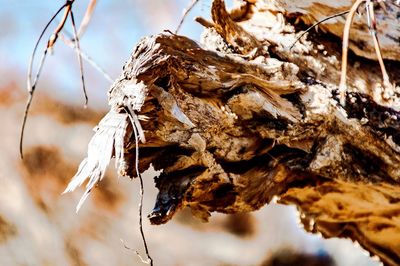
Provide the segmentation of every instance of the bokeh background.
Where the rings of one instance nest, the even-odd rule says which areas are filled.
[[[79,213],[75,214],[75,206],[84,190],[64,195],[60,195],[83,158],[94,127],[107,111],[107,91],[111,83],[89,64],[85,62],[84,69],[89,98],[89,108],[84,110],[78,63],[74,51],[59,41],[44,67],[26,129],[24,161],[19,159],[18,149],[19,133],[27,94],[25,86],[28,64],[35,42],[49,19],[65,1],[59,0],[26,0],[22,1],[0,0],[0,222],[0,265],[143,265],[134,250],[144,255],[138,224],[139,181],[116,177],[112,164],[105,178],[94,191]],[[319,265],[379,265],[368,254],[350,240],[326,239],[304,232],[300,223],[300,218],[294,207],[271,204],[256,212],[233,215],[213,214],[209,223],[202,223],[191,216],[190,210],[183,210],[167,225],[151,226],[145,218],[144,228],[151,254],[157,265]],[[141,37],[176,28],[184,8],[189,5],[191,0],[99,0],[88,28],[81,41],[81,49],[96,61],[113,79],[117,78],[132,49]],[[209,18],[211,0],[201,0],[187,18],[180,33],[199,41],[202,27],[193,21],[194,15]],[[157,173],[149,169],[144,175],[145,185],[144,214],[150,213],[157,192],[152,179]],[[74,7],[75,17],[79,25],[89,0],[76,0]],[[48,36],[58,23],[53,23],[38,51],[43,51]],[[73,32],[68,22],[65,30]]]

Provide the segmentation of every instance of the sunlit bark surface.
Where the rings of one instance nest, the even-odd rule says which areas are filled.
[[[358,242],[373,255],[377,255],[386,265],[398,265],[400,260],[400,171],[399,92],[396,86],[383,86],[378,62],[367,59],[374,49],[371,42],[364,45],[369,48],[361,53],[358,48],[361,36],[353,38],[351,47],[357,55],[350,53],[345,104],[340,105],[338,98],[341,48],[340,32],[343,28],[344,18],[324,26],[326,33],[313,31],[289,49],[301,30],[321,16],[341,11],[351,5],[351,1],[335,1],[334,6],[329,6],[330,1],[318,4],[308,1],[312,7],[296,6],[296,1],[248,1],[230,14],[221,0],[213,0],[211,21],[199,20],[206,26],[200,45],[187,38],[166,32],[142,39],[137,45],[118,79],[109,91],[110,112],[101,122],[89,146],[89,153],[67,190],[71,190],[80,185],[89,177],[86,196],[102,177],[111,158],[115,156],[120,175],[136,177],[136,162],[141,173],[152,164],[155,169],[164,171],[154,180],[159,192],[149,219],[154,224],[166,223],[184,206],[190,207],[194,215],[205,220],[214,212],[233,213],[257,210],[277,196],[280,203],[298,205],[306,231],[321,232],[324,237],[348,237]],[[393,84],[399,83],[398,41],[389,46],[383,41],[384,55],[392,60],[386,66]],[[377,13],[393,16],[398,7],[387,4],[376,6]],[[368,37],[368,27],[364,26],[365,36]]]

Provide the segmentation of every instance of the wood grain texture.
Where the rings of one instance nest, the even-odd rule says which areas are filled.
[[[114,143],[120,174],[135,178],[136,144],[134,129],[141,128],[144,135],[139,147],[139,171],[143,172],[152,164],[155,169],[164,171],[154,180],[159,192],[149,219],[154,225],[168,222],[176,212],[186,206],[191,208],[193,215],[205,220],[214,212],[233,213],[257,210],[278,196],[284,204],[296,204],[305,217],[303,221],[307,226],[312,219],[315,225],[307,227],[309,231],[322,233],[324,237],[348,237],[358,242],[373,255],[377,255],[386,265],[398,265],[400,256],[399,188],[400,177],[399,92],[395,86],[389,90],[379,85],[379,66],[374,62],[361,57],[354,57],[348,73],[349,89],[346,93],[346,105],[342,106],[338,102],[339,61],[340,44],[323,34],[317,34],[307,41],[297,42],[292,50],[287,49],[296,37],[296,28],[286,21],[287,14],[282,3],[271,4],[260,1],[249,3],[252,12],[236,23],[226,10],[223,1],[215,0],[212,7],[213,27],[205,29],[201,46],[186,37],[166,33],[144,38],[139,42],[125,66],[122,74],[109,91],[110,112],[107,117],[121,118],[117,124],[101,123],[94,139],[104,138],[107,144]],[[103,151],[100,144],[85,159],[93,166],[108,164],[112,156]],[[387,66],[395,82],[398,82],[399,63],[393,61]],[[126,115],[132,115],[141,120],[140,125],[129,122]],[[102,177],[91,174],[92,181]],[[87,177],[78,175],[79,183]],[[80,169],[94,173],[100,170]],[[348,1],[336,1],[346,6]],[[128,108],[135,113],[127,113]]]
[[[382,52],[384,58],[399,61],[400,59],[400,37],[399,18],[400,6],[394,1],[383,1],[375,4],[375,10],[378,21],[377,30],[378,35],[381,46]],[[311,25],[315,22],[323,19],[329,16],[349,9],[355,1],[351,0],[331,1],[316,1],[312,0],[306,1],[293,1],[279,0],[285,10],[288,17],[294,16],[298,18],[306,24]],[[366,17],[366,11],[363,4],[359,9],[359,15],[355,17],[351,31],[349,47],[357,55],[376,60],[376,56]],[[343,36],[343,30],[345,21],[345,17],[338,17],[320,25],[319,29],[325,32],[328,32],[340,38]]]

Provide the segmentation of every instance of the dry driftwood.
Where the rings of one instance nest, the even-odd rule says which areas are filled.
[[[383,58],[400,61],[400,50],[398,49],[400,42],[400,32],[398,11],[400,11],[400,1],[394,0],[389,1],[387,0],[374,4],[376,5],[375,14],[378,19],[378,32]],[[306,24],[310,24],[329,16],[350,9],[351,5],[356,1],[352,0],[344,0],[332,2],[333,1],[299,1],[279,0],[287,17],[294,17],[305,22]],[[358,9],[359,15],[354,18],[349,46],[356,54],[367,58],[376,59],[376,56],[368,27],[368,21],[365,15],[366,9],[362,6]],[[343,30],[345,17],[341,16],[323,23],[318,27],[323,31],[328,32],[339,37],[343,36]]]
[[[358,242],[373,255],[377,255],[386,265],[398,265],[400,260],[400,133],[399,95],[396,87],[382,88],[379,67],[376,62],[353,56],[348,74],[348,88],[345,106],[339,105],[338,96],[340,46],[336,39],[322,34],[314,34],[312,41],[298,42],[291,51],[287,47],[297,38],[295,28],[285,21],[283,5],[248,0],[246,11],[237,20],[226,11],[223,1],[214,0],[212,8],[213,22],[203,23],[208,27],[202,37],[202,46],[187,38],[167,32],[142,39],[125,65],[122,74],[109,91],[111,110],[100,123],[89,146],[88,156],[67,189],[70,192],[89,178],[85,198],[96,183],[101,180],[111,158],[115,156],[120,175],[136,177],[136,166],[141,173],[152,164],[155,169],[164,171],[154,180],[159,193],[149,219],[154,225],[169,221],[177,211],[186,206],[190,207],[194,215],[206,220],[213,211],[228,213],[245,212],[259,209],[278,195],[280,203],[297,205],[302,214],[302,220],[307,230],[322,233],[324,237],[348,237]],[[393,61],[387,66],[393,82],[398,82],[399,62]],[[140,140],[138,159],[136,146]]]

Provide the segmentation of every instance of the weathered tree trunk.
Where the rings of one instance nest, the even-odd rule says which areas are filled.
[[[321,232],[324,237],[348,237],[358,242],[373,255],[377,255],[386,265],[400,265],[400,117],[399,92],[395,86],[382,86],[379,64],[363,57],[372,58],[373,47],[359,52],[362,36],[352,36],[351,48],[361,57],[350,54],[345,104],[341,105],[338,98],[338,87],[340,72],[339,60],[341,53],[340,33],[344,22],[343,18],[323,26],[328,33],[315,33],[294,45],[292,51],[288,48],[297,37],[295,29],[289,22],[295,23],[295,18],[302,18],[305,23],[349,8],[351,1],[297,1],[275,1],[246,1],[242,7],[229,14],[221,0],[214,0],[212,8],[213,23],[200,20],[206,27],[201,46],[185,37],[166,33],[142,39],[134,50],[121,75],[109,92],[111,111],[101,122],[89,146],[88,155],[67,190],[72,190],[90,176],[84,199],[93,187],[102,177],[111,157],[115,156],[121,175],[136,177],[136,159],[138,159],[138,169],[141,173],[151,165],[164,171],[154,181],[159,190],[154,209],[149,218],[153,224],[166,223],[181,207],[190,206],[194,215],[206,220],[212,211],[227,213],[244,212],[259,209],[275,196],[284,204],[296,204],[302,213],[302,221],[309,232]],[[393,60],[386,64],[392,82],[399,83],[399,40],[382,41],[383,55]],[[376,14],[382,14],[384,20],[400,11],[396,5],[376,6]],[[399,37],[398,31],[386,34]],[[296,28],[304,30],[304,24],[300,23]],[[135,145],[141,140],[138,151]],[[367,39],[367,27],[363,26]]]

